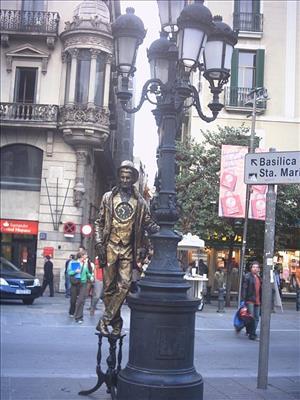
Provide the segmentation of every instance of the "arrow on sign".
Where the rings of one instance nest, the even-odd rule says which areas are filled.
[[[252,165],[257,166],[257,160],[255,159],[251,159],[251,166],[254,166]]]

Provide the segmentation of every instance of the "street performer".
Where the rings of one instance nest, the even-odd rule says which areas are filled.
[[[118,170],[118,175],[119,181],[118,185],[108,192],[103,195],[98,218],[95,222],[95,232],[96,252],[99,258],[100,264],[104,266],[103,273],[103,300],[105,308],[102,318],[100,319],[96,328],[104,336],[112,335],[116,337],[120,336],[123,323],[121,316],[121,307],[128,293],[132,279],[132,269],[142,242],[145,229],[149,233],[154,233],[158,231],[159,227],[151,218],[147,204],[133,184],[138,180],[139,174],[131,161],[123,161]],[[110,333],[108,325],[112,326],[112,330]]]

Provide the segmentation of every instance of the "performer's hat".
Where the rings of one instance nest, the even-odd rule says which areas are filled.
[[[120,174],[120,171],[123,170],[130,170],[132,173],[133,179],[133,183],[134,183],[138,180],[139,176],[139,172],[138,171],[134,166],[133,162],[128,160],[124,160],[126,161],[123,161],[118,169],[118,174]]]

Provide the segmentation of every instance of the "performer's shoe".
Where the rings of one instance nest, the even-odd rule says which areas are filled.
[[[121,318],[116,319],[118,320],[112,321],[112,331],[111,335],[115,337],[119,337],[121,336],[121,332],[123,324],[123,322]]]
[[[116,338],[121,336],[121,329],[118,327],[114,327],[111,333],[112,336]]]
[[[110,334],[110,332],[109,332],[107,323],[102,319],[100,319],[96,327],[96,330],[100,332],[103,336],[109,336]]]

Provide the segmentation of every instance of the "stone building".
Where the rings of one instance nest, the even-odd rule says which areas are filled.
[[[130,119],[116,109],[113,84],[115,80],[112,72],[113,50],[113,41],[110,24],[120,15],[120,1],[83,0],[3,0],[0,19],[1,37],[1,103],[0,107],[1,121],[1,254],[27,271],[42,275],[44,256],[50,254],[54,261],[56,290],[64,288],[64,264],[69,255],[76,252],[80,244],[84,245],[93,257],[93,236],[83,236],[81,227],[92,223],[96,215],[102,194],[113,185],[117,165],[124,158],[132,158],[133,136]],[[123,135],[125,122],[128,126],[126,149],[126,156],[122,153]]]

